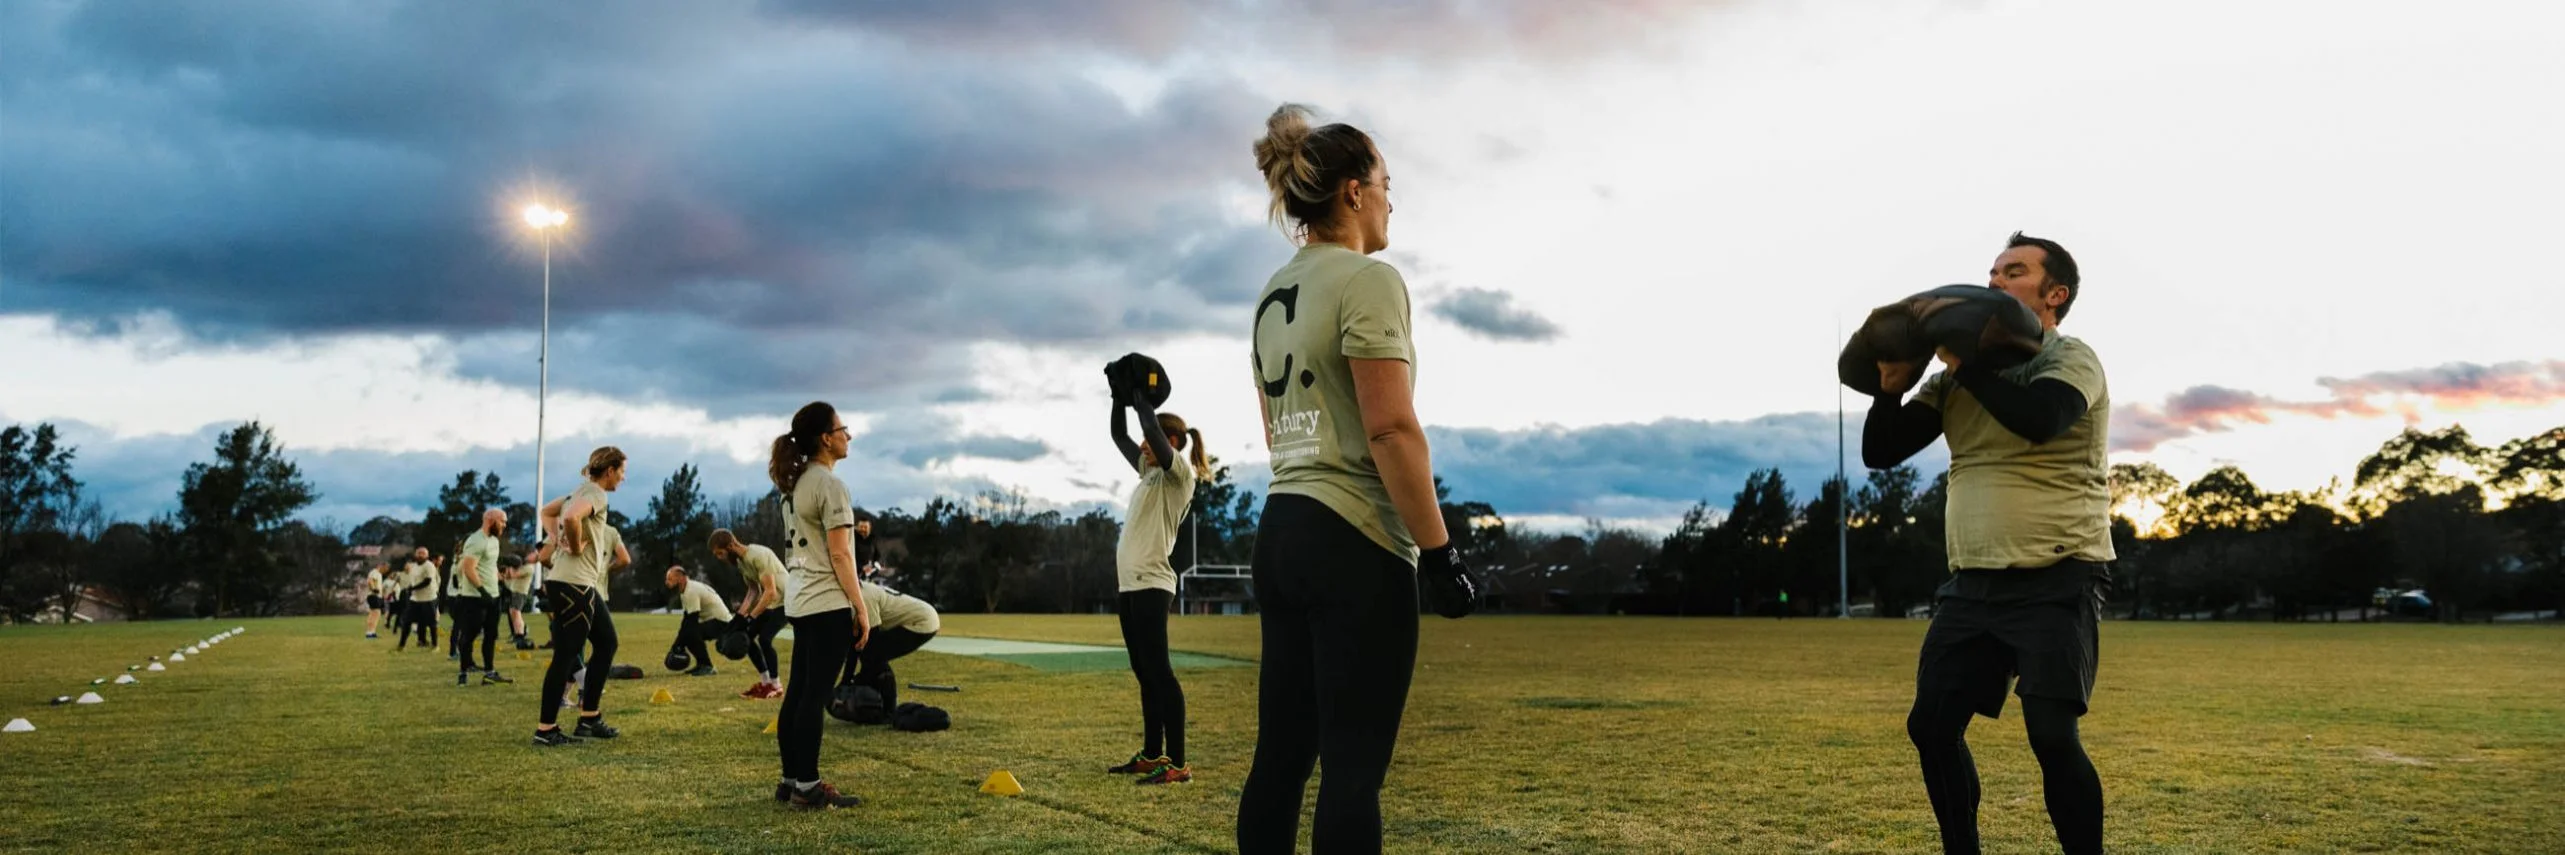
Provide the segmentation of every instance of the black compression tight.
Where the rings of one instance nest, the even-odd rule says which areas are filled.
[[[453,632],[453,646],[459,653],[459,673],[468,673],[474,670],[474,640],[486,630],[484,616],[489,604],[483,598],[458,598],[452,601],[452,613],[455,624]],[[495,664],[489,653],[485,651],[482,655],[486,667],[494,668]]]
[[[819,782],[818,762],[824,731],[825,710],[834,693],[834,682],[843,670],[855,636],[854,612],[850,607],[790,618],[796,637],[790,676],[777,724],[782,777],[797,783]]]
[[[1172,592],[1154,588],[1118,593],[1117,600],[1120,626],[1131,668],[1139,684],[1144,726],[1144,745],[1141,753],[1148,758],[1166,757],[1179,767],[1185,766],[1185,697],[1171,664],[1167,627]]]
[[[573,674],[581,669],[581,647],[591,647],[588,659],[597,666],[587,669],[580,701],[583,714],[599,711],[603,689],[616,654],[617,636],[606,605],[597,590],[549,580],[543,585],[544,611],[550,619],[554,654],[539,694],[542,725],[556,725],[562,696]]]
[[[2031,747],[2042,769],[2044,800],[2061,847],[2069,855],[2102,852],[2103,796],[2098,775],[2080,743],[2078,728],[2080,705],[2071,701],[2023,696],[2020,704]],[[1918,750],[1930,801],[1940,829],[1945,853],[1971,855],[1980,851],[1976,820],[1980,793],[1977,773],[1964,736],[1973,713],[1965,699],[1953,692],[1918,698],[1908,720],[1908,733]]]

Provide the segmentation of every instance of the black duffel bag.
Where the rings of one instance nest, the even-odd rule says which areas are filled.
[[[1881,393],[1878,362],[1905,362],[1921,369],[1935,357],[1936,349],[1947,349],[1962,362],[1998,371],[2017,366],[2034,357],[2042,347],[2043,327],[2032,310],[2005,292],[1985,286],[1955,284],[1935,288],[1873,310],[1845,345],[1838,359],[1839,381],[1853,390],[1872,397]]]

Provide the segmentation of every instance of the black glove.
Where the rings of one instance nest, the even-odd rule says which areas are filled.
[[[1476,607],[1477,590],[1469,571],[1449,543],[1443,546],[1425,550],[1420,554],[1417,573],[1428,602],[1437,613],[1447,618],[1458,619],[1471,614]]]

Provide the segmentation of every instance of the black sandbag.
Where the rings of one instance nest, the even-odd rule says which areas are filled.
[[[1878,362],[1906,362],[1920,370],[1935,358],[1936,349],[1947,349],[1962,362],[2002,370],[2020,365],[2036,355],[2042,346],[2042,326],[2036,314],[2008,293],[1984,286],[1956,284],[1931,289],[1873,310],[1846,343],[1838,361],[1839,381],[1856,392],[1874,396],[1880,393]]]
[[[608,677],[612,679],[640,679],[646,676],[644,671],[637,666],[626,663],[616,663],[609,668]]]
[[[913,702],[901,703],[891,718],[891,726],[897,730],[911,732],[929,732],[950,729],[950,715],[943,709]]]
[[[730,660],[738,661],[747,655],[751,643],[749,634],[743,630],[734,629],[722,634],[715,642],[715,649],[718,654]]]
[[[827,710],[832,717],[855,724],[863,725],[883,723],[886,719],[882,695],[871,686],[850,683],[844,683],[837,687]]]
[[[1127,354],[1108,364],[1105,370],[1110,388],[1118,401],[1131,389],[1143,389],[1151,409],[1163,407],[1171,394],[1171,382],[1163,366],[1155,359],[1136,352]]]

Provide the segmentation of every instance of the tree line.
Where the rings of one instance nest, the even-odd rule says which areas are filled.
[[[2389,613],[2448,620],[2492,613],[2565,609],[2565,427],[2490,448],[2456,428],[2403,432],[2360,461],[2352,481],[2309,491],[2265,491],[2231,465],[2184,483],[2150,463],[2111,467],[2114,612],[2136,618],[2366,619]],[[416,519],[377,517],[345,530],[295,517],[320,497],[263,424],[251,421],[220,435],[210,460],[188,467],[173,510],[142,522],[112,520],[81,492],[72,449],[51,425],[0,428],[0,617],[65,619],[87,601],[139,618],[344,612],[366,566],[399,563],[414,546],[449,557],[490,507],[508,512],[510,548],[520,554],[534,545],[534,506],[513,496],[499,474],[467,469],[438,487],[435,503]],[[1946,574],[1942,538],[1947,479],[1903,466],[1868,473],[1859,488],[1830,477],[1803,503],[1778,469],[1754,471],[1723,509],[1699,502],[1661,537],[1591,521],[1578,533],[1519,531],[1488,503],[1456,500],[1438,478],[1443,513],[1461,555],[1485,577],[1488,608],[1499,611],[1711,615],[1831,615],[1838,601],[1838,555],[1848,554],[1851,599],[1872,615],[1899,616],[1928,604]],[[1107,511],[1039,509],[1019,490],[932,499],[924,508],[860,510],[894,584],[951,612],[1087,612],[1110,610],[1119,524]],[[633,515],[609,513],[635,559],[611,593],[617,608],[656,608],[669,602],[661,571],[676,564],[735,599],[743,583],[706,548],[711,530],[729,527],[750,543],[781,545],[784,526],[775,494],[710,499],[690,463],[672,473]],[[1180,532],[1172,563],[1241,566],[1252,561],[1259,502],[1215,459]],[[1244,582],[1206,583],[1209,596],[1244,600]]]

